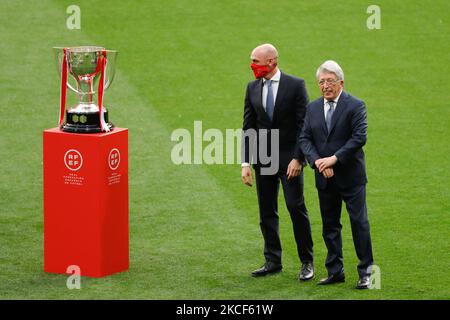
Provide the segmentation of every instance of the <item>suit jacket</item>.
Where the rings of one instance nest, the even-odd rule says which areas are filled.
[[[281,72],[281,75],[274,107],[274,112],[272,122],[269,118],[262,104],[262,92],[263,82],[262,78],[253,81],[249,83],[246,90],[243,121],[243,130],[244,134],[248,129],[253,129],[259,133],[261,129],[266,129],[269,135],[272,129],[279,129],[279,138],[280,156],[279,163],[281,168],[286,167],[293,158],[297,158],[300,162],[305,163],[305,158],[300,147],[299,138],[303,125],[306,109],[309,99],[306,90],[304,80]],[[243,142],[243,150],[242,161],[250,163],[249,147],[249,142],[246,138]],[[255,139],[259,152],[260,148],[260,139]],[[256,157],[256,165],[260,164],[259,157]],[[268,139],[269,151],[270,149],[270,139]]]
[[[316,187],[320,189],[325,189],[328,180],[315,168],[315,161],[320,158],[336,155],[338,161],[333,168],[334,172],[334,178],[337,186],[344,189],[367,183],[363,147],[366,143],[367,127],[367,116],[364,102],[343,91],[335,108],[332,118],[331,128],[329,133],[326,125],[324,113],[324,99],[322,97],[310,103],[307,108],[303,130],[300,137],[301,148],[306,157],[308,162],[315,171]]]

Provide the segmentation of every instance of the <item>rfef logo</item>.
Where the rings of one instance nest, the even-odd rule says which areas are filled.
[[[72,171],[77,171],[81,168],[83,163],[83,159],[81,153],[78,151],[74,149],[69,149],[65,154],[64,158],[64,162],[67,168]]]
[[[120,153],[118,149],[116,148],[115,148],[110,151],[108,159],[108,163],[111,170],[115,170],[119,167],[120,161]]]

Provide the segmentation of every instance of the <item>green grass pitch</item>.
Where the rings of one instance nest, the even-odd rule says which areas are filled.
[[[446,0],[432,2],[416,1],[252,1],[175,0],[161,1],[23,1],[1,0],[0,8],[0,299],[450,299],[450,293],[450,201],[450,89],[449,85],[450,3]],[[283,202],[279,204],[284,269],[281,274],[261,279],[253,279],[248,274],[263,262],[255,188],[247,188],[240,182],[240,165],[174,165],[170,159],[172,131],[178,128],[193,130],[194,120],[203,121],[203,128],[241,128],[245,85],[252,79],[249,56],[255,45],[272,42],[279,49],[281,70],[305,78],[311,100],[320,96],[314,77],[316,68],[327,59],[337,60],[344,69],[347,90],[367,103],[369,124],[368,142],[365,148],[369,180],[367,197],[375,260],[381,271],[381,289],[361,292],[353,289],[357,279],[355,256],[347,212],[343,212],[344,260],[348,282],[330,287],[317,287],[317,279],[326,276],[324,264],[326,252],[321,233],[321,222],[312,170],[307,169],[305,175],[305,196],[312,223],[317,277],[313,282],[299,283],[296,279],[299,268],[289,217]],[[67,290],[66,275],[44,274],[43,266],[42,130],[56,126],[59,106],[59,82],[51,47],[76,45],[99,45],[119,51],[116,79],[105,97],[114,124],[129,128],[130,246],[130,271],[99,279],[82,277],[80,290]],[[381,7],[381,30],[368,30],[366,7],[375,3]],[[68,30],[66,8],[74,3],[81,8],[81,30]]]

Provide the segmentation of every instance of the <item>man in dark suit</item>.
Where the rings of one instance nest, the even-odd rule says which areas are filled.
[[[281,254],[282,250],[279,233],[278,196],[280,180],[283,187],[286,205],[292,221],[295,240],[297,245],[297,252],[302,264],[298,279],[304,281],[312,279],[314,275],[313,256],[313,246],[310,223],[303,195],[303,177],[302,168],[306,162],[299,143],[299,137],[302,127],[308,98],[305,86],[304,80],[286,74],[280,71],[277,66],[278,52],[271,44],[265,44],[255,48],[251,53],[252,68],[257,79],[249,83],[246,91],[243,124],[243,148],[242,179],[244,184],[251,186],[253,181],[250,163],[254,164],[260,219],[260,226],[264,240],[264,248],[265,264],[260,268],[252,272],[252,277],[264,276],[268,274],[280,272],[282,268]],[[252,142],[245,138],[245,134],[252,131],[258,133],[255,142],[259,155],[252,153]],[[276,169],[269,171],[267,164],[260,157],[262,149],[267,151]]]
[[[323,227],[323,236],[328,252],[325,264],[328,272],[328,277],[320,281],[318,285],[325,285],[345,281],[343,262],[340,215],[343,200],[345,202],[350,219],[354,245],[359,259],[358,269],[359,279],[356,287],[361,290],[370,287],[370,277],[373,261],[371,241],[366,203],[366,185],[367,181],[363,148],[366,142],[367,121],[366,116],[366,110],[364,102],[343,91],[344,81],[344,75],[342,70],[336,62],[329,60],[324,63],[318,68],[316,76],[323,96],[308,105],[303,130],[300,137],[301,148],[306,157],[308,162],[315,171],[316,186],[318,191]]]

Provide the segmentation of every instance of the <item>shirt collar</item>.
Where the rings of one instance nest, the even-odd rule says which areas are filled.
[[[275,74],[274,74],[270,80],[277,82],[279,82],[281,77],[281,72],[279,68]],[[263,79],[263,83],[264,83],[268,80],[264,78]]]
[[[338,101],[343,91],[342,88],[339,94],[333,101],[335,102],[335,106],[337,106]],[[327,101],[324,97],[324,106],[327,105],[328,99]]]

